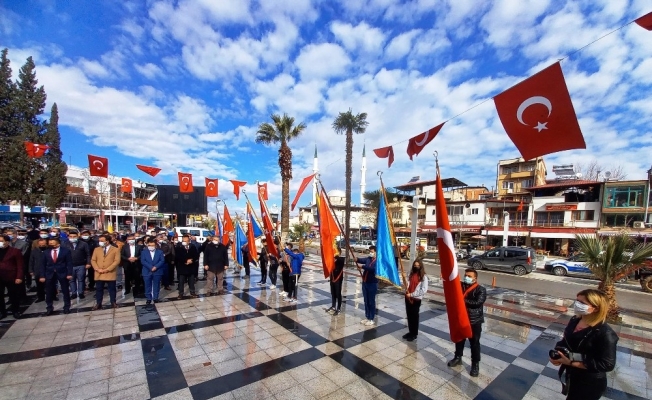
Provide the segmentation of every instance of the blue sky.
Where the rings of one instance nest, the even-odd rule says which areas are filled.
[[[379,187],[375,171],[382,170],[386,186],[404,183],[417,174],[427,180],[435,177],[432,151],[439,151],[442,174],[472,185],[494,186],[497,160],[520,156],[500,125],[492,100],[448,122],[434,141],[412,163],[405,153],[408,139],[494,96],[547,65],[570,54],[561,64],[588,148],[546,156],[549,171],[554,164],[584,164],[597,160],[605,169],[621,166],[629,179],[643,179],[652,161],[652,98],[652,33],[632,24],[576,53],[578,49],[651,10],[652,4],[645,0],[508,0],[502,1],[440,0],[398,1],[392,0],[300,1],[212,0],[156,1],[9,0],[0,4],[0,47],[8,47],[14,74],[30,54],[37,64],[37,76],[48,95],[48,111],[53,101],[58,103],[65,162],[85,166],[87,153],[109,157],[112,173],[158,183],[176,183],[176,172],[193,172],[196,185],[203,185],[203,177],[247,180],[252,186],[256,180],[269,182],[270,203],[281,204],[276,148],[257,145],[254,141],[257,125],[268,121],[271,113],[286,113],[307,124],[305,135],[290,144],[295,156],[291,198],[303,177],[311,173],[314,145],[318,147],[322,181],[327,189],[344,189],[344,137],[334,134],[330,125],[340,111],[368,112],[368,132],[354,138],[353,200],[358,200],[362,146],[367,145],[367,191]],[[375,157],[370,149],[395,144],[396,163],[387,171],[386,161]],[[158,166],[164,170],[153,179],[134,168],[136,163]],[[237,208],[230,183],[220,184],[221,197]],[[311,195],[305,194],[300,204],[308,204]]]

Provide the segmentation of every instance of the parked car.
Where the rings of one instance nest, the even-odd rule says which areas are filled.
[[[352,249],[357,252],[369,253],[369,247],[371,246],[375,246],[376,242],[372,240],[362,240],[351,245]]]
[[[475,255],[468,259],[466,264],[476,269],[493,269],[501,271],[507,271],[515,273],[517,275],[524,275],[532,272],[535,268],[536,257],[534,249],[530,247],[505,246],[507,247],[496,247],[480,255]]]
[[[207,237],[210,236],[210,232],[206,229],[197,227],[175,227],[174,230],[180,238],[186,234],[190,235],[195,236],[198,243],[202,243],[206,241]]]
[[[597,278],[586,264],[586,257],[582,254],[577,254],[565,259],[553,259],[546,261],[544,267],[546,271],[558,276],[564,276],[569,275],[597,279]],[[626,282],[629,278],[623,277],[616,282],[622,283]]]

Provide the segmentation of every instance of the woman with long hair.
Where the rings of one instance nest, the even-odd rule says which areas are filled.
[[[402,337],[408,341],[412,341],[416,339],[418,335],[419,313],[422,299],[428,289],[428,281],[422,261],[420,259],[416,259],[413,263],[411,271],[408,280],[408,286],[405,295],[406,314],[408,321],[408,327],[409,331]]]
[[[574,307],[575,316],[572,317],[564,331],[563,338],[550,353],[550,362],[556,366],[561,366],[559,373],[560,380],[566,371],[565,377],[562,381],[562,393],[567,395],[566,400],[596,400],[601,398],[607,387],[607,380],[606,373],[611,371],[615,368],[618,336],[610,326],[605,323],[609,305],[606,294],[600,290],[586,289],[578,293]]]

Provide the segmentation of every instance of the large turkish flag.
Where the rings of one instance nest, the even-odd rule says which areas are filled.
[[[186,173],[178,172],[179,186],[180,193],[192,193],[194,190],[192,179],[192,174],[188,173]]]
[[[649,13],[635,20],[634,22],[645,29],[652,31],[652,12]]]
[[[218,179],[215,179],[205,178],[205,185],[206,189],[205,192],[207,197],[218,197]]]
[[[88,154],[89,168],[89,172],[91,176],[95,176],[107,178],[108,176],[108,158],[101,157],[95,156]]]
[[[382,158],[388,158],[388,167],[389,169],[394,161],[394,155],[393,146],[389,146],[387,147],[386,147],[375,149],[373,151],[377,157]]]
[[[497,95],[494,100],[500,120],[508,135],[520,152],[525,160],[529,160],[540,156],[565,150],[587,148],[585,143],[564,78],[559,62],[551,66]]]
[[[128,178],[122,178],[121,191],[124,193],[131,193],[133,187],[132,180]]]
[[[407,153],[411,161],[413,160],[413,156],[418,155],[422,151],[425,146],[431,142],[443,127],[444,123],[443,123],[426,131],[416,136],[411,138],[408,143]]]

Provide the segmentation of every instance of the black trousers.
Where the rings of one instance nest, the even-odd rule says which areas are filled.
[[[409,333],[414,336],[418,336],[419,316],[419,312],[421,304],[421,299],[409,299],[406,297],[405,299],[406,313],[408,324]]]
[[[334,308],[338,310],[341,309],[342,301],[342,291],[343,279],[338,280],[340,281],[334,282],[330,281],[330,287],[332,299],[332,308]],[[336,300],[337,302],[337,307],[336,304]]]
[[[268,273],[270,281],[271,281],[272,285],[276,285],[277,280],[277,276],[278,264],[271,264],[269,268],[269,273]]]
[[[593,374],[572,374],[572,371],[569,375],[568,393],[566,399],[569,400],[599,400],[607,389],[607,381],[606,377],[592,377]]]
[[[179,279],[179,295],[183,297],[184,291],[184,287],[186,282],[188,283],[190,294],[193,295],[195,294],[195,278],[193,274],[180,274],[178,275]]]
[[[45,285],[46,293],[46,310],[53,310],[53,300],[55,296],[56,290],[56,286],[57,282],[59,283],[61,288],[61,292],[63,295],[64,306],[63,307],[64,310],[69,310],[71,305],[70,300],[69,280],[65,277],[60,277],[55,273],[51,279],[46,279]]]
[[[132,286],[136,286],[138,282],[138,276],[142,268],[138,268],[137,264],[129,262],[125,264],[124,269],[125,279],[124,286],[125,290],[125,294],[129,294],[132,289]],[[134,287],[134,294],[137,290]]]
[[[95,283],[94,272],[94,268],[91,266],[86,272],[88,279],[89,284],[88,286],[89,290],[95,290]]]
[[[471,324],[472,332],[472,338],[468,339],[470,344],[471,350],[471,358],[472,362],[480,362],[481,358],[480,345],[480,340],[482,329],[482,323],[476,324]],[[462,357],[465,343],[466,339],[456,343],[455,357]]]
[[[292,298],[297,299],[298,283],[300,275],[291,275],[290,274],[289,279],[288,290],[289,288],[288,294],[288,298]]]
[[[245,271],[245,276],[250,276],[250,269],[249,260],[243,260],[244,267]]]
[[[285,269],[282,270],[282,275],[283,291],[287,293],[289,293],[289,287],[290,275],[290,271]]]
[[[0,314],[7,314],[5,299],[5,289],[6,287],[9,296],[11,311],[13,313],[19,312],[20,303],[21,295],[21,286],[24,288],[22,284],[18,285],[13,281],[0,280]]]
[[[37,299],[42,301],[45,300],[45,284],[44,282],[40,282],[38,278],[35,277],[34,279],[36,282],[36,287]]]
[[[168,264],[166,283],[167,281],[168,285],[164,285],[164,286],[168,286],[173,284],[175,281],[175,265],[173,264]]]
[[[260,284],[261,283],[265,283],[267,279],[268,270],[267,269],[267,262],[260,260],[261,276]]]

